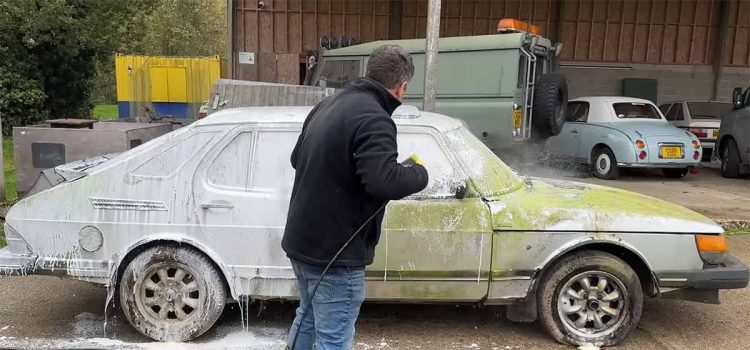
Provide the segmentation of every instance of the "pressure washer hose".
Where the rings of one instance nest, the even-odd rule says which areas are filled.
[[[359,233],[367,224],[375,218],[378,213],[385,209],[386,203],[379,208],[357,229],[341,247],[335,255],[330,260],[324,269],[314,287],[312,290],[310,297],[310,301],[299,317],[300,321],[295,332],[290,350],[294,350],[302,323],[312,305],[315,294],[322,280],[331,266],[344,250]]]

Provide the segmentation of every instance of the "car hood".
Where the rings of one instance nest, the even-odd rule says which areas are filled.
[[[650,136],[661,136],[678,137],[682,138],[687,137],[685,130],[676,127],[666,122],[654,121],[622,121],[618,122],[607,123],[612,127],[622,131],[635,138],[640,138]]]
[[[493,228],[497,231],[558,231],[614,232],[701,233],[718,234],[723,232],[722,228],[708,218],[684,207],[655,198],[623,190],[601,186],[567,181],[547,179],[531,179],[526,189],[503,196],[487,199],[491,211]]]

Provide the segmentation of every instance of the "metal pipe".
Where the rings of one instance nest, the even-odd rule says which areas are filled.
[[[428,11],[426,35],[425,60],[425,71],[423,111],[435,112],[436,89],[435,91],[437,68],[437,60],[440,24],[441,0],[428,0]]]

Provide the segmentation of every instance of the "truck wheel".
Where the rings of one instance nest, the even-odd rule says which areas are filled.
[[[619,170],[615,156],[609,148],[603,147],[605,148],[600,148],[594,151],[592,157],[592,168],[595,176],[601,179],[610,180],[616,179],[619,175]]]
[[[721,163],[722,176],[728,178],[735,178],[739,177],[739,163],[740,157],[738,148],[736,143],[734,139],[729,139],[726,145],[723,149],[721,155],[722,165]]]
[[[568,90],[565,75],[560,73],[550,73],[539,78],[536,84],[534,95],[532,118],[532,122],[536,137],[543,138],[547,138],[551,136],[555,136],[560,133],[565,121],[565,112],[567,108],[568,98]]]
[[[226,296],[226,288],[220,273],[206,256],[191,248],[174,246],[156,246],[143,251],[129,263],[122,276],[119,286],[120,303],[124,314],[131,325],[144,335],[158,341],[187,341],[198,337],[212,327],[224,309]]]
[[[665,177],[672,178],[681,178],[685,176],[689,171],[689,169],[669,168],[665,168],[661,170],[663,171],[662,172]]]
[[[630,266],[610,253],[597,251],[584,251],[566,257],[553,266],[544,276],[538,294],[538,317],[545,330],[558,342],[579,346],[590,344],[598,346],[613,346],[622,343],[628,336],[638,323],[642,312],[643,294],[638,276]]]

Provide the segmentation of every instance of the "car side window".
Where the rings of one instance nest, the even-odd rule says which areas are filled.
[[[660,112],[666,117],[670,108],[673,105],[671,104],[662,104],[664,105],[659,106]]]
[[[243,191],[248,187],[248,182],[250,171],[250,164],[255,136],[254,132],[247,131],[236,135],[220,152],[211,164],[208,171],[207,179],[210,184],[227,189]]]
[[[299,135],[299,131],[293,131],[261,131],[257,133],[257,139],[254,150],[248,188],[254,191],[269,192],[286,192],[291,193],[295,172],[289,161],[289,156],[292,152]]]
[[[666,119],[670,121],[677,121],[684,120],[683,114],[682,111],[682,104],[680,103],[676,103],[678,104],[674,104],[672,108],[671,108],[666,116]]]
[[[571,122],[586,122],[588,118],[589,106],[589,102],[569,102],[566,112],[566,121]]]
[[[200,132],[192,135],[174,144],[168,149],[162,152],[139,166],[130,173],[135,176],[154,177],[168,177],[176,173],[178,169],[196,154],[214,137],[215,133],[211,132]]]
[[[401,162],[413,154],[417,154],[421,158],[428,173],[429,179],[427,187],[422,191],[416,194],[418,196],[452,196],[452,181],[456,179],[455,169],[442,148],[434,136],[428,133],[400,133],[397,135],[398,151],[398,161]]]
[[[360,71],[360,60],[326,60],[323,65],[318,80],[320,86],[320,81],[325,81],[325,86],[328,88],[343,88],[361,76]]]

